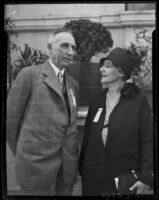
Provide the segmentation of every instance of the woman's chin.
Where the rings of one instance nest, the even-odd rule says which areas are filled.
[[[104,89],[108,88],[108,83],[104,83],[106,82],[102,83],[101,81],[102,87],[102,89]]]

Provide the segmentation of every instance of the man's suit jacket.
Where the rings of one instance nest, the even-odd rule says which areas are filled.
[[[42,65],[28,67],[21,70],[18,75],[8,96],[7,105],[7,138],[11,149],[16,157],[16,163],[15,168],[18,182],[23,188],[35,191],[45,191],[50,189],[54,190],[58,171],[63,164],[63,170],[64,180],[67,185],[73,185],[75,183],[77,175],[78,150],[77,141],[77,123],[76,118],[77,114],[78,96],[77,98],[78,90],[78,84],[66,73],[65,77],[70,111],[70,123],[69,121],[67,108],[60,85],[52,68],[48,61]]]

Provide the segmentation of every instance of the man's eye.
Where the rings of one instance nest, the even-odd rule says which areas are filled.
[[[61,43],[61,47],[65,48],[69,48],[69,45],[67,43],[63,43],[62,45]]]
[[[72,48],[75,52],[76,51],[76,47],[74,46],[72,46]]]
[[[61,43],[61,47],[67,49],[70,47],[75,51],[76,51],[76,47],[73,45],[71,45],[67,43],[63,43],[62,45]]]

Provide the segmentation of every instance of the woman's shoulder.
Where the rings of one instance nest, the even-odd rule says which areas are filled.
[[[137,98],[143,101],[144,100],[147,98],[146,95],[145,91],[142,89],[140,89],[139,94],[138,92]]]
[[[133,83],[126,83],[122,89],[121,92],[121,96],[128,100],[134,100],[134,101],[138,100],[142,100],[146,99],[146,95],[144,90],[140,87],[137,85]]]

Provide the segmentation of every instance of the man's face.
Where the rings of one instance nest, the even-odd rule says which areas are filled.
[[[76,51],[75,50],[76,46],[75,41],[73,37],[70,33],[65,32],[61,32],[56,35],[55,36],[54,40],[51,45],[51,60],[60,70],[66,67],[71,63],[73,62],[73,59]]]

